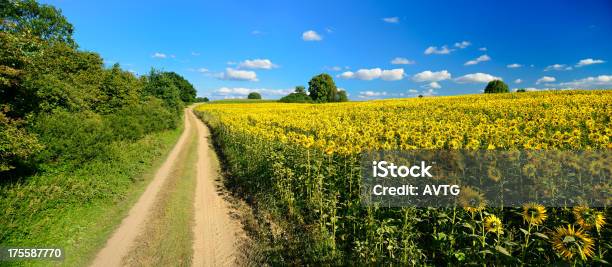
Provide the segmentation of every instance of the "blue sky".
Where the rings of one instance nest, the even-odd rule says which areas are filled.
[[[500,77],[512,88],[612,88],[612,1],[317,1],[107,1],[49,0],[43,2],[58,7],[75,27],[75,37],[81,49],[99,52],[108,64],[116,62],[138,74],[145,74],[152,68],[174,71],[184,76],[196,86],[199,96],[221,98],[244,97],[249,91],[258,91],[268,98],[279,98],[297,85],[305,85],[312,76],[324,72],[332,74],[338,87],[346,89],[353,100],[423,95],[451,95],[480,93],[489,80]]]

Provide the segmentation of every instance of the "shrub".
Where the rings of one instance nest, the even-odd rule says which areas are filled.
[[[484,91],[484,93],[505,93],[509,92],[509,89],[507,84],[500,80],[493,80],[488,83]]]
[[[247,99],[262,99],[262,97],[259,93],[255,92],[252,92],[248,94]]]
[[[522,88],[520,90],[519,88],[516,92],[522,93],[520,92],[526,92],[526,89]]]

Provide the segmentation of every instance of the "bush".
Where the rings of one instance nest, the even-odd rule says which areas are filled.
[[[35,120],[34,128],[34,132],[38,134],[41,141],[46,147],[42,152],[37,155],[37,159],[44,162],[57,162],[64,161],[79,164],[106,154],[106,150],[113,137],[113,133],[103,120],[103,116],[89,111],[74,113],[60,110],[52,113],[39,115]]]
[[[520,90],[519,88],[516,92],[522,93],[520,92],[526,92],[526,89],[522,88]]]
[[[248,94],[247,99],[262,99],[262,97],[259,93],[255,92],[252,92]]]
[[[509,92],[509,89],[507,84],[500,80],[493,80],[488,83],[484,91],[484,93],[505,93]]]
[[[279,101],[279,102],[288,103],[312,103],[313,101],[307,94],[303,93],[299,93],[295,92],[296,93],[290,93],[289,95],[282,97]]]

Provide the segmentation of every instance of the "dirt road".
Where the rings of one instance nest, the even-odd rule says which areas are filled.
[[[191,109],[186,109],[184,113],[184,130],[177,143],[144,192],[115,231],[108,240],[104,248],[100,250],[90,266],[121,266],[126,264],[125,258],[129,257],[133,248],[139,247],[139,243],[148,241],[142,238],[146,224],[153,215],[151,211],[156,203],[161,191],[165,190],[166,181],[172,179],[176,169],[185,168],[186,163],[179,160],[179,155],[187,150],[190,143],[197,143],[197,150],[196,183],[193,207],[194,211],[192,215],[193,222],[192,231],[192,255],[191,260],[192,266],[221,266],[234,265],[238,254],[238,237],[243,236],[242,228],[237,220],[231,218],[229,205],[218,193],[217,182],[219,165],[215,152],[210,145],[211,136],[207,127],[192,113]],[[196,138],[198,142],[189,142]],[[165,252],[159,250],[160,254]]]

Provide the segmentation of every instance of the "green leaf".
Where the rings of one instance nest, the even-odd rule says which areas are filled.
[[[537,233],[537,232],[533,234],[544,239],[548,239],[550,238],[546,235],[542,233]]]
[[[525,234],[526,235],[530,234],[529,233],[527,230],[520,228],[519,230]]]
[[[576,241],[574,237],[570,236],[566,236],[563,240],[564,244],[565,243],[575,242]]]
[[[507,256],[512,257],[512,255],[504,248],[500,246],[496,246],[495,249],[499,252]]]

